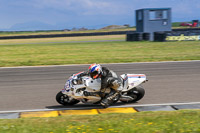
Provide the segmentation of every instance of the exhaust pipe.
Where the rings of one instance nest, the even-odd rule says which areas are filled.
[[[120,101],[125,101],[126,102],[134,100],[135,99],[130,96],[126,96],[122,95],[120,98]]]

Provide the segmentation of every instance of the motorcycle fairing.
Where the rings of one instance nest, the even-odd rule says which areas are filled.
[[[85,80],[85,84],[89,92],[96,92],[100,91],[101,85],[101,79],[100,78],[94,79],[90,78],[87,80]]]
[[[133,88],[137,86],[145,81],[146,81],[146,75],[144,74],[125,74],[121,75],[121,76],[123,83],[123,87],[125,88],[121,91],[126,91],[128,89]]]

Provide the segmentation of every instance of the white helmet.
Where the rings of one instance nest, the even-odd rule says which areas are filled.
[[[91,64],[89,68],[89,73],[91,77],[91,78],[95,79],[99,77],[100,76],[102,71],[102,67],[98,64],[94,63],[95,64]]]

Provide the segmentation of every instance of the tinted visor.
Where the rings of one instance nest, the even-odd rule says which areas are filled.
[[[96,79],[98,76],[98,72],[96,71],[92,73],[90,73],[90,76],[94,79]]]

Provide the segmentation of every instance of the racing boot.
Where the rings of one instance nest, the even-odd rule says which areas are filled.
[[[107,98],[105,96],[104,100],[103,98],[100,104],[105,108],[107,108],[109,106],[109,102]]]
[[[112,90],[108,95],[103,98],[100,104],[105,108],[106,108],[111,105],[114,101],[114,98],[120,93],[115,90]]]

